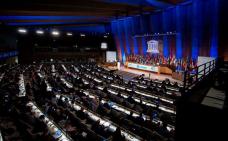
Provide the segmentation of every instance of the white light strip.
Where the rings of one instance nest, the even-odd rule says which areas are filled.
[[[158,99],[158,97],[157,96],[149,95],[151,94],[146,94],[142,92],[138,91],[135,91],[136,93],[144,96],[149,97],[156,99]]]
[[[52,91],[52,88],[49,83],[45,80],[44,79],[46,85],[47,85],[46,91],[47,90],[48,91]],[[43,79],[45,77],[40,73],[38,73],[38,76]]]
[[[113,93],[111,94],[117,95],[118,93],[114,91],[108,89],[108,92]]]
[[[173,104],[173,101],[171,100],[166,99],[162,98],[160,98],[162,101],[167,102]]]
[[[104,88],[100,86],[98,86],[96,87],[100,90],[103,90]]]
[[[19,93],[18,97],[24,97],[26,95],[26,91],[25,87],[23,74],[20,74],[19,79]]]
[[[148,87],[141,85],[137,84],[138,87],[146,89]]]
[[[40,30],[37,30],[36,33],[40,35],[44,34],[44,31]]]
[[[64,78],[59,79],[69,88],[73,88],[73,85],[65,80]]]
[[[57,31],[52,31],[52,35],[57,36],[61,34]]]
[[[179,89],[170,87],[166,87],[167,89],[172,90],[178,92],[179,92]]]
[[[125,98],[125,99],[129,97],[129,96],[122,94],[120,95]]]
[[[61,64],[63,65],[61,65],[65,72],[69,72],[68,71],[65,66],[66,65]]]
[[[80,34],[81,37],[85,37],[87,35],[83,34]]]
[[[0,141],[3,141],[2,135],[0,130]]]
[[[1,74],[0,79],[0,83],[3,77],[4,77],[5,73]]]
[[[122,90],[125,90],[125,87],[120,86],[113,84],[110,85],[113,87],[118,88]]]
[[[99,79],[96,78],[93,80],[99,83],[103,82]]]
[[[42,68],[43,64],[42,63],[39,67],[38,72],[40,72]]]
[[[82,79],[83,83],[86,85],[88,85],[90,83],[84,79]]]
[[[27,33],[27,30],[25,29],[18,29],[19,34],[20,33],[24,33],[23,34]]]
[[[163,111],[164,111],[175,114],[177,113],[173,110],[171,110],[167,108],[159,106],[159,109]]]
[[[55,67],[56,66],[52,65],[52,73],[55,73],[56,71]]]
[[[72,36],[73,34],[69,32],[68,31],[67,36]]]

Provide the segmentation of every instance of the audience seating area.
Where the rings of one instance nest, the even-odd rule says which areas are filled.
[[[1,89],[0,102],[0,113],[4,113],[0,118],[0,131],[4,141],[17,140],[15,141],[26,140],[70,141],[99,140],[122,141],[126,140],[133,141],[145,140],[152,141],[170,141],[174,140],[175,130],[176,107],[175,104],[177,99],[181,96],[182,86],[177,83],[171,83],[168,79],[164,81],[146,79],[141,75],[129,81],[122,80],[122,77],[94,63],[54,63],[49,63],[27,65],[2,65],[0,72],[0,85]]]

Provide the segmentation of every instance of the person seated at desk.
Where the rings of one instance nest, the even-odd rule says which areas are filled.
[[[164,94],[166,94],[167,90],[165,85],[163,84],[161,87],[161,92]]]
[[[115,132],[114,132],[112,137],[112,141],[125,141],[125,139],[121,134],[120,126],[119,128],[118,126]]]
[[[87,115],[83,112],[84,110],[84,108],[82,108],[78,111],[77,111],[76,115],[82,120],[86,119]]]
[[[140,124],[143,124],[144,123],[143,114],[141,112],[140,115],[136,118],[136,122]]]
[[[169,135],[169,133],[167,129],[167,124],[165,123],[163,123],[161,127],[158,129],[158,133],[164,136],[164,137],[168,137]]]
[[[98,107],[96,112],[101,115],[104,116],[110,113],[111,109],[109,105],[106,103],[102,104],[100,103]]]
[[[20,135],[18,131],[16,130],[18,130],[16,126],[15,126],[13,122],[7,120],[5,121],[0,120],[0,124],[1,132],[2,132],[4,141],[18,140],[20,139]]]
[[[27,131],[34,140],[41,141],[39,140],[44,140],[44,139],[48,132],[47,126],[44,122],[45,117],[43,116],[45,115],[41,115],[38,119],[36,117],[35,122],[33,126],[33,129],[29,128],[31,129],[27,129]]]
[[[101,131],[100,120],[96,120],[98,121],[94,122],[91,128],[93,130],[97,133],[97,132],[100,133]]]
[[[132,95],[130,95],[127,99],[128,102],[133,103],[136,101],[132,98]]]
[[[64,103],[62,99],[63,99],[63,96],[61,95],[57,102],[58,107],[59,106],[62,106],[63,108],[64,104]]]

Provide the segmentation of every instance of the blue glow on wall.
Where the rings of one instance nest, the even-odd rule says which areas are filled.
[[[165,36],[163,38],[163,55],[166,57],[170,56],[169,55],[169,47],[168,38],[169,37]]]
[[[127,50],[126,54],[130,54],[130,47],[129,38],[130,34],[129,36],[129,31],[130,21],[129,20],[131,19],[128,18],[122,22],[124,22],[125,39],[126,45],[126,52]]]
[[[153,6],[161,8],[167,8],[171,6],[174,6],[168,3],[156,0],[145,0]]]
[[[193,9],[191,10],[193,11],[192,16],[192,58],[196,60],[199,55],[199,50],[201,38],[202,30],[202,22],[201,20],[202,16],[201,12],[202,14],[201,7],[201,1],[195,0],[194,0],[192,6]]]
[[[119,43],[121,51],[122,60],[120,61],[125,62],[126,59],[125,54],[123,43],[123,39],[121,33],[121,21],[117,20],[116,23],[117,21],[117,31]]]
[[[147,4],[146,0],[101,0],[106,2],[109,3],[115,3],[120,4],[118,3],[133,5],[137,6],[140,5],[146,5]]]
[[[7,23],[7,25],[12,26],[25,26],[40,25],[52,25],[67,24],[75,24],[75,22],[11,22]]]
[[[176,30],[178,34],[176,36],[176,58],[180,59],[181,57],[182,59],[182,42],[183,38],[182,40],[183,28],[183,24],[184,26],[183,19],[183,12],[181,8],[183,7],[180,6],[176,6]]]
[[[8,58],[13,57],[18,55],[18,51],[11,51],[7,52],[0,52],[0,60],[3,60]]]
[[[216,0],[210,0],[211,4],[211,9],[214,9],[212,10],[211,11],[211,35],[210,50],[210,56],[212,57],[216,57],[217,59],[218,55],[218,6],[219,8],[218,3],[218,1]]]
[[[139,53],[138,48],[138,43],[136,38],[133,39],[134,43],[134,54],[138,54]]]
[[[142,37],[141,41],[142,39],[142,41],[143,55],[146,55],[147,51],[147,44],[145,38],[146,37]]]
[[[118,54],[118,60],[121,61],[121,58],[119,57],[121,57],[120,53],[121,55],[121,50],[119,50],[119,42],[117,30],[117,22],[116,21],[112,21],[111,23],[111,27],[112,31],[116,44],[116,46]]]
[[[169,55],[169,45],[168,36],[164,36],[163,39],[163,55],[166,57],[170,56]],[[168,31],[168,28],[167,30],[168,26],[168,17],[167,19],[168,16],[168,12],[164,11],[162,14],[162,23],[163,31],[164,33]]]
[[[91,25],[89,26],[73,26],[59,27],[60,29],[68,31],[85,32],[94,32],[101,33],[105,33],[106,31],[105,27],[102,25]]]
[[[0,16],[0,20],[72,20],[83,19],[87,19],[95,17],[93,16]]]
[[[147,47],[146,41],[149,39],[163,40],[163,55],[167,57],[174,54],[178,58],[187,57],[191,57],[196,60],[199,55],[209,55],[213,57],[218,56],[218,0],[191,0],[193,1],[183,3],[176,6],[163,9],[159,11],[154,12],[151,14],[144,14],[130,17],[122,18],[123,23],[119,23],[118,20],[113,20],[118,22],[123,34],[118,34],[113,31],[116,30],[112,28],[112,32],[119,37],[118,41],[122,44],[121,51],[125,51],[126,55],[130,52],[136,54],[141,53],[145,54]],[[173,36],[162,36],[138,38],[132,38],[134,35],[162,33],[172,32],[177,31],[177,35]],[[155,2],[156,0],[152,1]]]

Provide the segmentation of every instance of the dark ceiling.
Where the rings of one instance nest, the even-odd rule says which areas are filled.
[[[36,0],[18,0],[16,1],[8,0],[5,2],[1,2],[0,9],[0,20],[2,24],[17,26],[36,25],[75,25],[95,25],[104,24],[109,22],[114,19],[123,17],[128,16],[140,14],[146,12],[151,12],[173,6],[177,4],[187,0],[44,0],[40,1]]]

